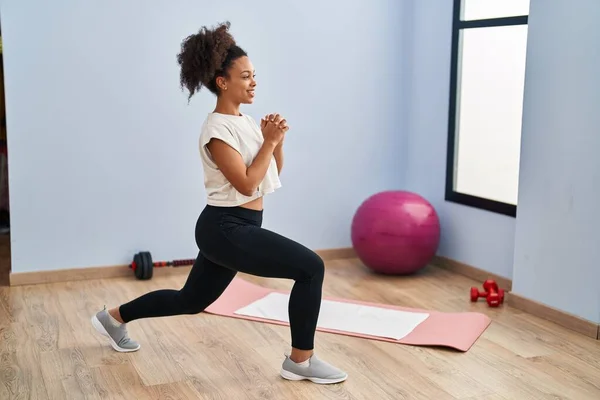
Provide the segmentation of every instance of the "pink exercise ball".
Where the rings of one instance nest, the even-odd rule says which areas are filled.
[[[436,254],[440,239],[440,224],[438,216],[433,206],[421,196],[411,192],[398,190],[380,192],[366,199],[358,208],[353,218],[351,228],[351,241],[359,259],[369,268],[376,272],[385,274],[402,275],[411,274],[426,266]]]

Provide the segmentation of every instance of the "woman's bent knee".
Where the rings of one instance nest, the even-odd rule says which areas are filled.
[[[302,264],[300,267],[302,271],[302,280],[322,282],[324,278],[324,261],[316,253],[312,253],[308,260],[303,260]]]
[[[180,290],[177,297],[180,304],[182,314],[186,314],[193,315],[201,313],[206,308],[206,304],[201,298],[197,298],[197,296],[190,295],[189,293],[187,294],[181,290]]]

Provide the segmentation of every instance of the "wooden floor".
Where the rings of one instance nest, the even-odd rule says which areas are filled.
[[[287,327],[208,315],[185,316],[137,321],[129,326],[130,335],[142,343],[141,351],[129,354],[117,353],[94,331],[89,322],[89,317],[106,303],[109,307],[155,289],[181,287],[185,275],[161,277],[148,282],[131,279],[98,280],[0,289],[0,399],[353,399],[475,399],[479,400],[504,399],[600,399],[600,342],[523,313],[507,308],[491,309],[483,302],[473,304],[468,301],[468,287],[481,284],[438,268],[427,268],[420,275],[408,278],[372,276],[357,261],[331,261],[327,266],[325,294],[444,311],[481,311],[493,317],[492,324],[469,352],[463,353],[441,349],[392,344],[324,333],[317,333],[317,352],[322,358],[347,370],[350,378],[342,384],[322,386],[309,383],[284,381],[278,374],[284,353],[288,350],[289,332]],[[240,276],[273,288],[291,288],[291,282]]]

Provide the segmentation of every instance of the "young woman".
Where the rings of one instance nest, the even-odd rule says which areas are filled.
[[[229,23],[224,23],[211,30],[204,27],[184,40],[178,57],[181,85],[188,89],[190,98],[204,86],[218,98],[213,112],[209,113],[201,129],[199,146],[207,195],[207,204],[196,222],[195,237],[199,252],[186,283],[181,290],[156,290],[115,308],[102,310],[92,317],[92,324],[100,333],[108,337],[113,348],[121,352],[137,351],[141,346],[128,337],[126,324],[138,319],[200,313],[221,295],[239,271],[263,277],[287,278],[295,281],[290,294],[289,307],[289,318],[291,333],[291,354],[284,359],[280,373],[285,379],[296,380],[306,379],[321,384],[343,382],[347,377],[346,373],[316,357],[314,353],[314,339],[320,308],[325,265],[319,256],[304,246],[278,234],[261,227],[263,214],[263,197],[281,186],[279,175],[283,165],[283,147],[284,137],[289,128],[285,119],[278,114],[270,114],[261,120],[260,126],[250,117],[240,112],[240,105],[253,103],[256,84],[253,66],[244,50],[237,46],[229,31]]]

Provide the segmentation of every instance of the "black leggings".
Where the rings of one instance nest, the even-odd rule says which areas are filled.
[[[300,244],[271,231],[261,228],[263,212],[237,207],[218,207],[207,205],[197,220],[195,232],[196,242],[200,251],[186,282],[181,290],[164,289],[150,292],[120,306],[120,314],[125,323],[141,318],[158,317],[200,313],[221,295],[233,279],[237,272],[241,272],[264,277],[287,278],[295,281],[290,296],[288,307],[292,347],[303,350],[312,350],[321,301],[324,275],[324,264],[321,258],[314,252]]]

